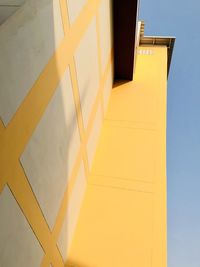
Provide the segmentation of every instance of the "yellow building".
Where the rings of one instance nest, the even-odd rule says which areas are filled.
[[[122,267],[167,267],[166,224],[166,112],[167,79],[175,39],[171,37],[160,37],[144,36],[144,23],[137,20],[138,1],[84,0],[36,0],[18,1],[13,0],[10,5],[11,11],[0,12],[0,91],[0,267]]]

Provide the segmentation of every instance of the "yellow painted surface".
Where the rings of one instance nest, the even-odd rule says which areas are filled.
[[[60,8],[65,36],[63,40],[12,118],[6,128],[0,119],[0,194],[7,183],[11,191],[45,253],[40,267],[64,267],[64,262],[57,246],[57,242],[63,223],[77,177],[78,170],[83,159],[86,173],[88,177],[88,161],[86,148],[90,140],[92,131],[99,106],[103,107],[105,85],[113,63],[113,56],[111,51],[104,71],[102,68],[101,55],[102,50],[98,9],[102,0],[88,0],[75,21],[70,26],[66,0],[60,0]],[[102,267],[110,266],[165,267],[166,259],[166,181],[165,172],[166,82],[166,48],[155,48],[152,56],[144,55],[138,55],[137,68],[134,82],[119,85],[113,89],[101,136],[88,183],[87,191],[71,249],[69,261],[73,267]],[[67,67],[69,67],[72,82],[74,98],[81,141],[79,152],[71,173],[56,220],[53,230],[49,229],[40,207],[19,160],[34,131],[42,117]],[[80,97],[78,88],[77,75],[74,62],[74,54],[88,27],[95,17],[96,25],[100,81],[97,95],[93,104],[87,129],[84,129]]]
[[[62,19],[64,32],[66,36],[69,32],[70,27],[69,24],[69,18],[67,10],[67,2],[64,0],[60,0],[60,7]]]
[[[113,90],[94,161],[78,223],[72,244],[69,257],[69,264],[78,267],[162,267],[166,267],[166,164],[166,94],[167,72],[167,47],[140,47],[140,49],[153,49],[152,55],[138,55],[134,81],[116,86]]]
[[[1,119],[0,117],[0,135],[4,132],[5,128],[5,127],[2,120]],[[0,191],[1,191],[1,190],[0,189]]]

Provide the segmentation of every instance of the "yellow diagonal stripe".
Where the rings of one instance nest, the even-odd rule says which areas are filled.
[[[69,28],[70,28],[68,15],[67,8],[67,4],[66,0],[60,0],[61,18],[62,16],[63,27],[65,35],[67,35],[69,32]]]

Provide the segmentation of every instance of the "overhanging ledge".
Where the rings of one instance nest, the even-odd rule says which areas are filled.
[[[139,45],[144,46],[167,46],[168,52],[168,67],[167,65],[168,70],[168,74],[169,76],[169,72],[172,58],[173,52],[174,47],[176,38],[172,36],[144,36],[144,21],[140,21],[138,26],[138,30],[140,33],[139,41]]]
[[[167,46],[168,50],[168,76],[169,74],[169,73],[171,62],[173,51],[174,46],[176,38],[174,37],[170,37],[152,36],[145,36],[141,38],[140,39],[140,45],[145,46],[153,45],[154,46]]]

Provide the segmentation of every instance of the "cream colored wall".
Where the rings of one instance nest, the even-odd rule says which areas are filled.
[[[104,0],[102,0],[100,6],[98,15],[99,15],[100,36],[101,58],[102,66],[102,70],[105,71],[106,66],[109,55],[112,45],[112,20],[110,19],[112,12],[112,1]]]
[[[27,0],[23,6],[0,27],[0,78],[1,82],[0,93],[0,218],[0,266],[7,267],[50,267],[63,267],[67,261],[69,251],[86,186],[104,115],[112,86],[112,47],[111,24],[112,18],[109,7],[109,1],[102,0]]]
[[[82,114],[83,116],[84,128],[86,129],[88,125],[89,119],[93,104],[97,95],[99,87],[99,82],[100,78],[99,77],[98,52],[97,41],[96,22],[94,18],[90,24],[76,51],[75,54],[75,61],[76,67],[79,92],[81,103]]]
[[[69,13],[69,19],[71,24],[75,22],[76,18],[78,17],[80,13],[87,1],[88,0],[75,0],[77,1],[71,0],[66,0],[67,2],[68,9]]]
[[[101,108],[100,104],[99,104],[94,121],[94,122],[90,135],[88,139],[87,146],[87,153],[88,157],[89,169],[91,170],[92,165],[94,156],[96,150],[96,146],[98,141],[99,135],[102,125],[103,121],[103,117]]]
[[[12,266],[21,267],[22,259],[24,266],[28,266],[33,267],[39,266],[40,263],[44,254],[43,250],[30,227],[18,205],[8,186],[6,186],[0,196],[0,212],[1,216],[0,223],[0,253],[1,256],[0,261],[1,266]]]
[[[21,9],[4,24],[0,28],[0,34],[1,38],[0,47],[0,77],[2,90],[0,90],[0,115],[5,125],[7,125],[17,110],[32,86],[36,81],[41,72],[52,56],[55,50],[63,39],[64,35],[60,9],[59,0],[42,0],[29,0]]]
[[[84,166],[82,161],[75,184],[73,190],[67,210],[63,225],[59,237],[57,244],[64,260],[67,261],[70,245],[72,240],[79,214],[81,204],[86,187],[86,180]]]
[[[55,223],[56,218],[71,172],[77,156],[80,145],[80,139],[75,107],[69,70],[68,68],[46,109],[44,114],[33,133],[21,157],[21,162],[30,183],[49,226],[51,230]]]

